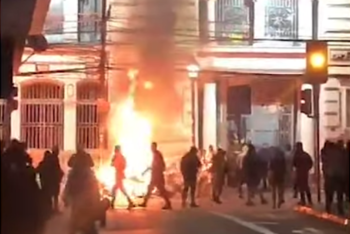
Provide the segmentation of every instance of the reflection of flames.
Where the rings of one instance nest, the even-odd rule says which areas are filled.
[[[152,127],[149,121],[138,114],[134,109],[133,99],[130,97],[120,106],[111,109],[111,119],[109,129],[112,134],[113,139],[116,139],[116,143],[121,146],[122,152],[126,159],[127,167],[125,172],[126,178],[124,184],[129,195],[133,198],[141,196],[145,194],[150,180],[150,173],[145,173],[151,164],[152,156],[150,149],[152,133]],[[103,166],[98,170],[97,175],[100,181],[110,189],[113,187],[115,180],[115,173],[114,168],[107,164]],[[117,200],[118,204],[126,204],[126,199],[118,191],[118,196]]]

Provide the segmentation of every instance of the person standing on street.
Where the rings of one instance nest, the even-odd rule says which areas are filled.
[[[151,150],[153,155],[153,158],[151,168],[151,179],[150,184],[149,184],[147,193],[144,198],[144,202],[139,206],[144,207],[146,207],[149,199],[155,187],[158,190],[160,194],[163,198],[165,202],[165,206],[162,208],[166,210],[172,209],[172,206],[170,201],[168,192],[165,187],[165,183],[164,172],[166,167],[164,159],[162,154],[157,148],[157,143],[153,142],[151,146]]]
[[[243,168],[245,181],[247,185],[248,189],[248,195],[246,205],[249,206],[254,206],[253,199],[257,192],[258,193],[262,204],[266,204],[267,202],[265,198],[264,199],[263,189],[259,188],[262,178],[262,174],[260,170],[260,160],[258,156],[255,148],[253,144],[249,144],[248,146],[248,150],[247,154],[244,158],[243,161]]]
[[[226,157],[226,153],[223,149],[219,148],[217,151],[217,153],[213,156],[212,161],[211,171],[212,177],[212,198],[215,203],[220,204],[222,203],[221,198],[221,197],[223,190],[225,179],[225,175],[227,166]]]
[[[313,205],[311,194],[309,183],[309,173],[313,166],[313,162],[311,157],[308,153],[304,151],[302,142],[298,142],[295,149],[293,163],[294,169],[295,167],[296,184],[298,191],[300,194],[300,200],[299,204],[304,206],[305,204],[306,206],[306,198],[309,205]]]
[[[114,155],[112,159],[112,163],[111,163],[115,170],[115,185],[114,185],[112,193],[111,208],[114,209],[115,201],[115,200],[117,196],[117,192],[118,190],[127,198],[128,204],[128,209],[131,209],[136,206],[127,192],[124,185],[125,173],[126,166],[127,163],[125,158],[121,151],[121,148],[118,144],[114,149]]]
[[[284,153],[281,149],[277,147],[272,147],[274,148],[271,148],[272,157],[269,166],[269,183],[271,186],[272,190],[272,194],[273,208],[280,208],[284,202],[284,193],[285,183],[287,171],[287,164],[286,159]]]
[[[349,204],[350,201],[350,184],[349,186],[350,180],[350,164],[349,166],[350,162],[350,140],[348,140],[346,146],[346,165],[345,163],[346,167],[346,175],[347,173],[346,180],[346,199]]]
[[[182,206],[186,208],[186,202],[189,190],[190,192],[190,199],[191,201],[190,206],[193,207],[198,207],[198,206],[195,200],[196,198],[196,188],[198,171],[199,171],[201,167],[201,163],[197,155],[198,151],[196,147],[191,147],[190,151],[181,159],[180,166],[181,172],[183,177],[184,187],[182,193]]]

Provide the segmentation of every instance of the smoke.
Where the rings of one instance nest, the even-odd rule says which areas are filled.
[[[147,109],[159,118],[163,118],[168,120],[173,117],[176,118],[176,113],[174,113],[177,108],[170,108],[169,103],[177,103],[181,102],[176,92],[175,87],[176,78],[175,69],[176,57],[174,56],[176,49],[175,38],[176,14],[176,0],[146,0],[141,4],[142,20],[141,26],[143,30],[142,35],[136,40],[138,49],[140,67],[139,78],[141,81],[146,80],[151,82],[155,85],[152,91],[144,91],[141,86],[137,91],[136,94],[140,103],[136,102],[145,109]]]

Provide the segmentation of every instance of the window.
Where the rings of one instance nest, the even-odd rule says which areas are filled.
[[[246,39],[249,37],[249,13],[248,9],[245,5],[243,0],[217,0],[215,10],[215,36],[219,42],[240,44],[241,43],[246,44],[248,43]]]
[[[346,101],[345,99],[346,105],[345,104],[346,111],[345,109],[346,113],[346,127],[349,128],[350,128],[350,89],[347,89],[346,92]]]
[[[78,4],[78,40],[81,42],[95,42],[99,40],[100,34],[100,22],[101,4],[102,0],[85,0],[83,1],[79,1]]]
[[[298,0],[266,0],[265,11],[265,37],[272,38],[291,39],[298,38],[298,11],[297,13],[298,7]]]
[[[99,149],[99,123],[98,108],[97,103],[99,96],[99,87],[98,83],[85,81],[82,81],[77,84],[77,109],[76,124],[77,128],[76,137],[76,144],[87,149]]]
[[[47,16],[46,21],[44,26],[44,30],[45,34],[50,35],[63,34],[64,15],[63,4],[63,0],[51,0],[50,7]]]
[[[63,137],[64,115],[64,104],[63,106],[64,89],[63,85],[49,82],[37,82],[33,83],[21,85],[21,106],[20,104],[21,112],[21,140],[27,143],[28,147],[34,149],[46,149],[51,148],[54,146],[58,146],[61,150],[63,147]]]

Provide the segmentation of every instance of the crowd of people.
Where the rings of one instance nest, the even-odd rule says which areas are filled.
[[[238,188],[238,197],[246,199],[246,206],[254,206],[254,197],[259,196],[261,204],[268,204],[265,192],[269,188],[272,193],[272,208],[280,208],[285,202],[285,191],[288,186],[294,188],[295,196],[300,198],[300,205],[313,205],[309,180],[314,164],[311,156],[304,151],[302,143],[298,142],[292,150],[290,146],[285,148],[265,146],[259,150],[251,143],[243,144],[239,151],[229,152],[209,146],[208,151],[199,151],[196,147],[192,147],[181,159],[179,166],[179,174],[182,178],[181,191],[182,206],[186,207],[189,196],[189,207],[194,208],[199,206],[197,199],[208,193],[215,204],[222,204],[221,195],[226,184]],[[7,147],[1,144],[1,216],[2,222],[1,229],[2,233],[21,234],[42,234],[47,220],[59,211],[59,199],[61,192],[61,182],[64,174],[59,161],[59,151],[57,147],[45,152],[42,160],[35,169],[25,144],[14,139]],[[100,221],[105,224],[105,213],[107,209],[114,208],[115,199],[118,191],[125,195],[129,203],[128,210],[137,206],[146,207],[151,196],[155,189],[164,200],[164,209],[172,209],[171,197],[167,188],[166,169],[166,163],[155,142],[150,147],[154,157],[150,166],[151,178],[147,191],[141,204],[136,204],[126,190],[124,184],[127,161],[123,154],[121,146],[115,146],[114,153],[111,164],[115,169],[115,185],[111,191],[112,199],[107,204],[101,194],[101,185],[95,175],[93,158],[79,146],[77,152],[71,156],[68,162],[69,171],[66,184],[63,190],[63,204],[71,209],[70,228],[70,234],[81,232],[85,234],[97,234],[95,222]],[[326,212],[332,212],[333,197],[336,193],[337,200],[337,211],[340,215],[344,215],[344,197],[349,203],[349,170],[350,144],[341,142],[333,143],[327,141],[321,151],[322,167],[324,182]],[[247,191],[243,194],[243,185],[246,185]]]

